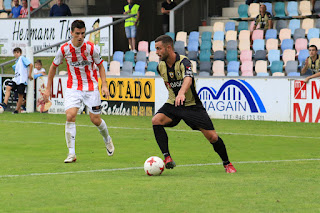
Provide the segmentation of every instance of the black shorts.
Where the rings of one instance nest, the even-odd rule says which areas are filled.
[[[168,103],[165,103],[158,111],[157,113],[162,113],[164,114],[171,119],[172,119],[172,122],[164,126],[167,127],[173,127],[175,126],[182,120],[190,127],[194,130],[198,130],[202,129],[207,130],[214,130],[214,127],[210,118],[204,107],[200,104],[191,106],[181,106],[175,107],[175,106]]]
[[[5,84],[8,86],[12,87],[12,91],[17,91],[18,94],[25,94],[25,91],[26,85],[22,83],[22,84],[17,85],[14,81],[9,81]]]

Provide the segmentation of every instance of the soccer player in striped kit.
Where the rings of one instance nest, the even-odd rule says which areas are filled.
[[[67,88],[65,94],[65,101],[64,103],[66,115],[65,136],[69,153],[67,157],[64,161],[66,163],[71,163],[76,161],[75,146],[76,128],[76,124],[75,124],[77,113],[83,102],[88,107],[91,121],[95,125],[96,125],[104,139],[108,155],[112,156],[114,152],[114,147],[105,122],[100,116],[101,110],[101,104],[100,93],[98,87],[98,72],[96,68],[99,67],[99,74],[102,81],[101,90],[101,94],[105,97],[109,97],[109,91],[105,80],[106,78],[105,71],[99,51],[94,45],[93,43],[85,40],[85,23],[81,20],[75,20],[71,26],[71,40],[61,46],[57,53],[49,70],[47,87],[44,96],[45,100],[49,98],[51,91],[52,84],[56,69],[63,61],[65,58],[67,65],[68,73]]]

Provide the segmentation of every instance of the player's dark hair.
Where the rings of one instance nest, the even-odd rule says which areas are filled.
[[[171,48],[174,48],[173,41],[173,40],[170,36],[166,35],[162,35],[158,37],[157,37],[155,41],[156,42],[160,42],[160,41],[165,45],[169,45],[173,47]]]
[[[310,45],[309,48],[312,47],[316,49],[317,52],[318,50],[318,49],[316,45]]]
[[[18,52],[22,53],[22,49],[18,47],[17,47],[13,49],[13,53]]]
[[[42,61],[39,59],[34,62],[37,63],[41,65],[42,67]]]
[[[85,28],[85,23],[81,20],[75,20],[71,25],[71,31],[73,32],[75,28],[76,28],[80,29]]]

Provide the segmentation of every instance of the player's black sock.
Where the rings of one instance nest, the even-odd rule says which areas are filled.
[[[228,156],[225,145],[223,141],[220,137],[218,137],[218,141],[214,143],[212,143],[214,149],[218,154],[222,160],[223,161],[223,165],[226,165],[230,163],[228,157]]]
[[[161,150],[164,156],[165,157],[170,156],[170,155],[168,147],[168,137],[163,125],[153,125],[154,134],[159,147]]]

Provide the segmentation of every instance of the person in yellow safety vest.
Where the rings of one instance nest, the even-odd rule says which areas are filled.
[[[134,4],[134,0],[127,0],[128,4],[129,5],[124,6],[124,12],[123,14],[127,15],[131,15],[136,14],[136,16],[134,16],[125,20],[125,28],[126,36],[128,39],[131,52],[132,50],[135,54],[137,52],[135,48],[136,38],[136,31],[139,19],[140,14],[139,9],[140,11],[140,5],[136,4]]]
[[[319,72],[320,66],[320,57],[317,51],[318,51],[317,46],[313,45],[310,45],[309,50],[309,57],[305,60],[305,64],[303,68],[301,70],[301,75],[311,75]]]

